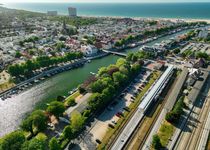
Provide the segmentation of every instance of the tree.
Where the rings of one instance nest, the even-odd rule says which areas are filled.
[[[113,73],[113,79],[115,83],[115,84],[124,85],[125,85],[128,80],[128,77],[120,72],[117,72]]]
[[[49,143],[49,149],[52,150],[61,150],[61,146],[60,145],[55,137],[51,138],[51,139]]]
[[[13,132],[7,135],[1,139],[0,144],[0,150],[21,150],[21,146],[25,141],[25,137],[23,133],[24,132],[18,131],[14,131],[16,132]]]
[[[82,94],[86,92],[86,90],[81,84],[78,89],[80,94]]]
[[[20,52],[18,51],[16,51],[15,57],[18,58],[20,58],[22,56]]]
[[[73,134],[78,133],[80,130],[81,132],[81,130],[84,126],[85,121],[85,117],[82,116],[79,112],[76,111],[72,112],[71,117],[70,121],[71,119],[71,127]]]
[[[75,99],[73,98],[71,98],[66,101],[68,102],[66,102],[68,107],[70,107],[76,105]]]
[[[33,126],[37,128],[38,131],[42,131],[46,129],[47,125],[47,117],[42,110],[38,110],[34,111],[31,115],[33,116]]]
[[[46,145],[46,141],[44,140],[39,139],[35,138],[31,139],[33,140],[27,141],[22,145],[21,150],[47,150]]]
[[[29,117],[23,120],[20,126],[24,131],[29,131],[32,135],[33,136],[34,135],[33,128],[33,118],[34,117],[30,116]]]
[[[47,125],[47,118],[43,111],[39,110],[37,110],[32,113],[32,114],[22,121],[21,127],[23,130],[31,132],[32,136],[34,133],[34,129],[35,127],[38,131],[42,131],[46,129]]]
[[[74,135],[72,129],[70,125],[69,125],[65,127],[63,131],[64,138],[69,139],[70,140],[74,138]]]
[[[177,54],[180,53],[180,49],[178,48],[173,51],[176,55]]]
[[[154,135],[153,136],[152,143],[152,147],[157,150],[161,149],[162,147],[159,136],[156,134]]]
[[[48,112],[56,116],[57,117],[62,116],[65,111],[65,107],[63,103],[62,102],[54,101],[55,102],[51,102],[49,106],[47,108],[47,112]]]

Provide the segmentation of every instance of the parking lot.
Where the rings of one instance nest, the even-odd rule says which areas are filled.
[[[151,70],[146,69],[143,71],[138,75],[133,82],[129,84],[127,88],[123,90],[121,94],[114,100],[100,116],[96,118],[89,129],[89,133],[87,136],[89,137],[84,137],[82,143],[79,145],[82,146],[84,148],[85,142],[86,144],[89,143],[90,145],[90,142],[87,142],[87,138],[92,138],[88,140],[90,140],[95,144],[99,143],[103,138],[110,127],[112,128],[116,125],[119,118],[123,117],[124,112],[126,111],[130,111],[129,109],[129,105],[135,101],[135,98],[142,89],[147,82],[147,80],[151,73]],[[90,147],[86,145],[85,148]]]

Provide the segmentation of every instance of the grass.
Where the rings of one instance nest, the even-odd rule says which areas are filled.
[[[170,138],[172,137],[174,130],[174,126],[168,122],[166,121],[164,121],[160,128],[158,132],[158,136],[160,137],[161,143],[163,147],[166,147]]]
[[[152,116],[153,117],[146,117],[144,121],[143,122],[143,123],[138,130],[136,135],[134,139],[130,144],[128,148],[128,149],[132,149],[135,150],[139,149],[140,146],[143,141],[145,136],[146,136],[146,134],[149,130],[151,125],[154,121],[157,116],[159,111],[160,111],[161,107],[161,106],[159,103],[156,109],[152,109],[155,110],[151,112]]]
[[[77,98],[80,94],[79,91],[76,91],[76,92],[69,96],[65,99],[65,102],[69,100],[69,99],[73,99]]]
[[[136,99],[138,99],[135,102],[130,104],[129,107],[131,111],[130,113],[126,112],[124,113],[124,117],[123,117],[118,120],[116,126],[115,124],[115,128],[109,128],[106,134],[102,140],[100,145],[98,145],[97,149],[102,150],[102,149],[106,149],[106,146],[111,143],[110,142],[114,140],[114,139],[117,135],[119,131],[128,120],[134,112],[136,110],[134,109],[138,107],[138,106],[141,101],[141,99],[143,96],[151,86],[154,82],[160,75],[160,72],[154,72],[152,75],[152,77],[144,88],[141,93],[139,93]]]
[[[15,87],[15,84],[11,82],[6,82],[8,83],[4,83],[0,85],[0,92],[1,92],[5,91],[13,87],[14,85]]]

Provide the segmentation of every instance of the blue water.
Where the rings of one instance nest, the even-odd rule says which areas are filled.
[[[130,4],[123,3],[119,4],[115,3],[102,3],[104,4],[96,3],[21,3],[17,4],[5,4],[6,7],[13,8],[21,9],[40,12],[46,12],[49,10],[54,10],[58,11],[58,13],[63,15],[67,15],[68,12],[67,9],[69,6],[76,7],[78,11],[78,15],[95,16],[112,16],[135,17],[140,17],[163,18],[180,18],[203,19],[210,19],[210,3],[128,3]]]

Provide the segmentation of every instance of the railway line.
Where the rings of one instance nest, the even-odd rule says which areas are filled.
[[[201,150],[201,146],[203,150],[204,149],[205,149],[203,145],[206,143],[200,143],[204,137],[203,136],[203,132],[205,132],[206,125],[205,124],[206,121],[209,120],[210,105],[210,101],[209,96],[210,92],[208,92],[208,96],[203,100],[204,99],[198,99],[195,104],[196,105],[192,108],[192,112],[189,118],[189,119],[183,129],[185,131],[182,131],[180,136],[179,139],[178,139],[174,149],[180,150],[178,149],[190,150],[194,149]],[[207,91],[209,89],[208,85],[207,87]]]
[[[120,131],[119,133],[113,141],[109,149],[114,150],[118,150],[123,149],[123,148],[129,140],[133,133],[144,118],[147,111],[152,103],[156,102],[158,97],[166,86],[173,72],[174,67],[173,66],[169,66],[159,79],[155,82],[142,98],[142,101],[138,107],[133,114],[129,121],[127,121],[127,122]]]
[[[172,78],[172,79],[165,89],[169,89],[168,91],[160,96],[163,99],[152,109],[155,110],[149,113],[151,114],[146,114],[146,115],[143,119],[139,124],[138,126],[123,148],[124,150],[141,149],[143,148],[143,146],[147,139],[156,122],[162,111],[169,97],[171,92],[174,87],[176,82],[177,82],[177,79]],[[148,121],[150,125],[148,129],[145,132],[145,128],[143,127],[147,126],[147,120],[146,116],[152,114],[152,119],[151,117],[152,122],[150,122]],[[142,129],[144,132],[143,134],[141,131],[141,135],[144,134],[143,137],[143,138],[139,136],[139,133]]]

